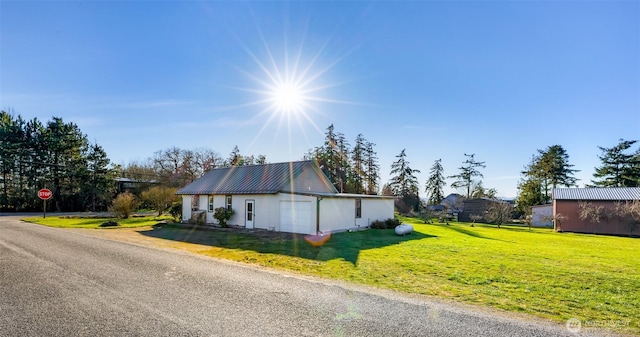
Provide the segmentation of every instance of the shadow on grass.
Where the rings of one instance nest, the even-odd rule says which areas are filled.
[[[312,246],[304,240],[304,235],[260,230],[249,230],[241,228],[199,228],[195,226],[173,225],[155,225],[152,230],[139,231],[140,234],[152,237],[229,249],[248,250],[266,254],[277,254],[304,258],[321,261],[327,261],[341,258],[356,265],[360,251],[388,246],[408,241],[436,237],[431,235],[415,232],[406,236],[398,236],[393,229],[377,230],[379,229],[354,232],[334,233],[331,237],[323,246],[317,247]]]
[[[480,234],[475,231],[458,226],[454,225],[449,225],[451,226],[443,226],[443,227],[454,231],[463,234],[473,237],[478,238],[490,240],[494,240],[503,241],[501,240],[500,240],[484,236],[485,235]]]

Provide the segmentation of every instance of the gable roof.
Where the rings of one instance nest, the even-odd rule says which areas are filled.
[[[213,169],[198,179],[179,190],[176,194],[181,195],[209,195],[232,194],[274,194],[279,192],[318,193],[337,193],[336,189],[314,161],[306,161],[290,162],[245,166],[228,167]]]
[[[592,200],[617,201],[640,200],[640,187],[612,187],[608,188],[557,188],[553,189],[552,194],[553,199],[558,200]]]

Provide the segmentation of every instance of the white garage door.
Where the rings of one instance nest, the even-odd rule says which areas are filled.
[[[301,233],[308,234],[315,234],[315,227],[312,222],[311,215],[311,202],[302,202],[280,201],[280,226],[279,230],[283,232]]]

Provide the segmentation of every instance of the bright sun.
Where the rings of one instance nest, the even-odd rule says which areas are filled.
[[[302,131],[309,125],[315,129],[319,134],[323,134],[323,130],[314,122],[314,115],[326,115],[321,107],[326,104],[359,104],[354,102],[333,99],[325,96],[331,88],[342,85],[343,83],[327,82],[328,72],[350,53],[348,52],[328,60],[324,60],[324,53],[329,41],[317,47],[315,52],[308,54],[303,51],[305,37],[303,33],[297,46],[292,48],[286,33],[282,48],[273,48],[264,36],[263,32],[258,28],[258,35],[265,50],[254,51],[244,44],[243,49],[254,62],[256,67],[251,72],[248,68],[234,67],[254,83],[246,87],[230,87],[258,95],[256,99],[235,106],[225,107],[225,109],[242,108],[257,106],[263,109],[256,114],[256,118],[267,117],[255,134],[249,146],[253,145],[268,128],[273,123],[277,124],[277,134],[284,130],[289,137],[289,144],[292,144],[292,129],[297,126]],[[306,137],[306,132],[302,134]]]
[[[277,111],[288,114],[295,113],[302,111],[305,105],[305,99],[302,88],[292,83],[282,83],[274,87],[271,93],[274,107]]]

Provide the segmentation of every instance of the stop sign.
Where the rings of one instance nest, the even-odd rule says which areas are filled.
[[[38,191],[38,197],[43,200],[47,200],[51,198],[52,196],[52,192],[48,189],[45,188]]]

